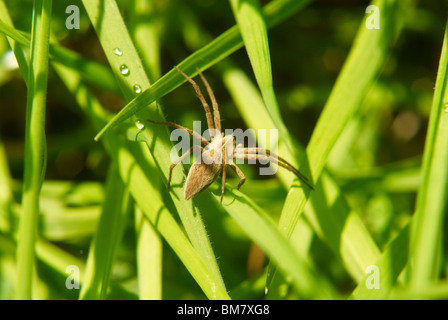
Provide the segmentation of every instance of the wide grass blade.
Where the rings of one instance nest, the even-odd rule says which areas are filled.
[[[136,91],[137,85],[140,91],[149,87],[149,80],[125,26],[115,1],[102,2],[98,1],[83,1],[107,57],[119,82],[125,97],[128,101],[140,93]],[[172,188],[172,198],[184,226],[193,245],[218,280],[222,277],[203,223],[200,213],[191,202],[185,200],[181,191],[177,188]],[[149,125],[141,132],[148,142],[148,148],[164,179],[168,181],[168,171],[171,164],[170,153],[172,147],[167,128],[156,125]],[[145,116],[142,120],[146,123],[146,119],[164,120],[163,113],[154,104],[148,108]],[[184,173],[176,170],[173,174],[172,181],[173,185],[180,183],[184,178]],[[224,288],[224,283],[221,279],[221,284]],[[157,193],[164,192],[159,189]],[[160,174],[154,177],[160,178]]]
[[[135,143],[125,140],[112,133],[105,136],[104,141],[109,153],[117,161],[121,176],[124,181],[125,185],[129,186],[132,196],[147,218],[158,232],[163,236],[204,292],[209,299],[230,299],[227,293],[221,286],[221,279],[216,279],[213,273],[208,269],[191,244],[166,207],[165,201],[160,194],[160,185],[154,182],[153,177],[158,175],[157,168],[153,162],[147,163],[147,157],[143,155],[140,146]],[[96,128],[100,128],[105,125],[107,117],[99,102],[92,95],[82,82],[79,76],[67,67],[60,65],[54,65],[55,69],[77,101],[82,109],[90,119]],[[151,201],[148,201],[148,194],[152,194]]]
[[[422,183],[419,189],[415,213],[415,223],[412,228],[411,251],[409,266],[411,271],[409,283],[414,289],[437,280],[440,272],[439,268],[440,250],[442,239],[442,231],[448,195],[448,111],[447,105],[448,93],[448,26],[447,24],[440,60],[428,129],[423,160],[423,172]]]
[[[25,162],[23,192],[22,198],[23,210],[19,227],[19,239],[17,251],[17,260],[18,272],[16,292],[16,299],[31,299],[35,254],[35,246],[39,208],[39,196],[45,173],[46,160],[45,131],[45,115],[47,86],[49,38],[52,4],[52,0],[36,0],[34,3],[30,66],[28,72],[28,81],[25,144]]]
[[[139,295],[140,299],[158,300],[162,299],[162,263],[163,249],[161,236],[157,231],[145,217],[141,209],[136,206],[135,213],[135,228],[137,240],[137,246],[136,248]],[[132,9],[130,18],[131,24],[130,31],[136,47],[139,53],[150,81],[151,82],[160,77],[161,72],[159,39],[161,35],[157,15],[154,1],[136,0]],[[133,137],[142,135],[138,134]]]

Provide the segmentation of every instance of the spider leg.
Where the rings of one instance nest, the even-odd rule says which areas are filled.
[[[172,122],[162,122],[150,120],[148,119],[147,121],[157,124],[166,125],[179,129],[185,130],[186,131],[191,135],[197,139],[200,140],[203,145],[207,146],[209,143],[209,141],[208,141],[199,134],[196,132],[188,128],[184,127]]]
[[[226,155],[225,144],[223,144],[222,149],[222,166],[223,164],[222,179],[221,196],[220,203],[222,204],[225,188],[226,172],[227,166],[226,159]]]
[[[254,148],[243,148],[243,153],[252,154],[266,154],[289,166],[292,170],[297,172],[300,176],[301,175],[304,180],[308,181],[307,177],[303,176],[293,165],[283,158],[274,153],[268,149],[260,148],[256,147]]]
[[[215,129],[220,132],[221,130],[220,119],[220,115],[218,105],[216,99],[212,90],[208,82],[199,69],[197,67],[197,71],[201,78],[206,88],[212,103],[214,117],[214,121]]]
[[[176,66],[175,67],[180,74],[184,76],[187,80],[192,85],[198,96],[203,106],[206,113],[206,115],[208,127],[211,132],[211,140],[213,140],[213,134],[214,128],[212,116],[209,106],[204,97],[199,86],[196,83],[196,82],[187,75]]]
[[[180,157],[170,166],[168,179],[167,186],[167,191],[169,191],[170,184],[172,173],[172,171],[177,164],[178,164],[184,159],[191,154],[191,152],[195,149],[200,149],[201,153],[204,152],[204,148],[200,147],[202,146],[194,145],[186,152]]]
[[[243,148],[242,147],[243,153],[252,154],[266,154],[271,156],[281,162],[282,162],[287,165],[291,169],[290,171],[294,172],[297,176],[303,180],[308,181],[308,178],[299,172],[293,165],[283,158],[274,153],[268,149],[260,148],[254,147],[256,148]]]
[[[243,173],[239,168],[238,166],[233,163],[229,164],[229,166],[233,169],[240,179],[240,181],[236,189],[239,190],[240,188],[244,183],[246,179],[245,175]]]
[[[243,153],[245,154],[238,153],[234,153],[234,157],[238,159],[246,159],[266,160],[274,163],[292,172],[306,185],[311,189],[314,190],[314,187],[310,185],[307,178],[302,174],[295,168],[287,162],[283,161],[278,161],[281,159],[279,158],[277,159],[271,156],[263,155],[264,154],[259,154],[251,153],[253,154]],[[248,149],[253,149],[251,148],[245,148]],[[252,148],[255,149],[257,148]],[[268,151],[270,150],[265,150]]]

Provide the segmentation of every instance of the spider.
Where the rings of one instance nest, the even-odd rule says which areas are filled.
[[[306,185],[313,190],[315,189],[308,183],[308,179],[287,161],[269,150],[256,147],[248,148],[244,148],[239,144],[234,151],[234,139],[233,135],[228,135],[224,136],[224,132],[221,132],[221,124],[220,115],[217,102],[209,84],[199,69],[197,71],[205,86],[212,103],[213,113],[213,117],[209,106],[196,82],[182,71],[176,66],[177,71],[192,85],[204,108],[206,115],[208,127],[210,134],[210,142],[198,133],[190,129],[171,122],[148,121],[156,124],[165,125],[184,130],[194,137],[199,140],[204,147],[197,145],[193,146],[173,163],[170,167],[167,188],[168,193],[172,172],[175,166],[188,156],[196,149],[200,152],[201,157],[196,160],[191,167],[185,183],[184,196],[187,201],[204,190],[214,182],[222,172],[222,182],[220,203],[222,204],[225,186],[227,166],[234,170],[237,175],[240,179],[237,190],[244,184],[246,177],[237,165],[233,163],[233,159],[258,160],[263,160],[272,162],[288,170],[293,173]]]

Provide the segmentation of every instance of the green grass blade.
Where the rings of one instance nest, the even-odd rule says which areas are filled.
[[[39,208],[39,196],[45,171],[46,154],[45,149],[45,114],[48,68],[49,37],[52,0],[36,0],[34,4],[33,23],[31,46],[31,57],[29,71],[27,98],[27,110],[25,140],[25,162],[23,192],[22,200],[23,210],[19,228],[19,241],[17,251],[17,258],[18,272],[16,294],[17,299],[32,299],[32,287],[34,268],[35,246]]]
[[[219,36],[207,45],[195,52],[177,66],[192,78],[196,74],[196,68],[204,70],[223,59],[240,48],[243,45],[242,38],[236,25]],[[172,69],[150,87],[129,103],[95,136],[96,141],[109,129],[115,127],[151,104],[173,90],[186,81],[175,69]],[[265,20],[268,27],[273,26],[299,10],[307,1],[274,1],[264,7]]]
[[[377,260],[379,251],[375,243],[356,212],[351,212],[335,182],[324,171],[323,176],[325,184],[319,186],[311,195],[312,205],[305,213],[316,233],[326,242],[336,255],[340,256],[351,276],[357,281],[361,280],[364,276],[366,266]],[[237,107],[248,127],[256,130],[276,128],[266,109],[262,107],[264,102],[255,87],[244,73],[227,65],[224,74],[224,81],[231,93]],[[288,171],[279,169],[276,174],[282,180],[285,187],[290,188],[294,176]],[[279,154],[291,161],[295,165],[297,164],[294,156],[280,138],[279,145]],[[267,284],[271,283],[275,268],[271,265],[268,270]],[[295,144],[296,153],[302,151],[301,145]],[[301,243],[301,250],[308,251]],[[307,243],[305,238],[302,243]]]
[[[438,263],[442,238],[442,231],[448,193],[448,114],[447,109],[448,89],[448,26],[447,24],[440,60],[432,106],[423,159],[423,172],[422,183],[419,189],[415,213],[415,222],[412,232],[412,238],[410,264],[411,271],[410,284],[414,289],[438,279],[439,275]]]
[[[137,95],[134,89],[137,84],[143,90],[149,87],[149,81],[122,19],[115,1],[104,2],[98,1],[84,1],[84,5],[95,28],[106,55],[119,82],[125,97],[129,100]],[[193,245],[217,279],[221,278],[219,268],[199,212],[190,202],[185,200],[181,190],[172,187],[172,198],[189,237]],[[148,147],[156,163],[166,180],[168,179],[168,171],[171,164],[170,153],[172,145],[166,128],[155,125],[148,125],[142,132],[148,142]],[[146,119],[163,119],[163,113],[154,105],[148,108],[146,116],[142,119],[144,123]],[[177,169],[173,174],[172,180],[173,186],[185,177]],[[126,66],[127,73],[123,73],[122,66]],[[116,48],[120,49],[120,54],[116,54]],[[224,281],[220,283],[224,288]],[[158,193],[164,191],[159,189]]]
[[[108,288],[114,260],[126,223],[126,218],[129,212],[129,194],[122,182],[115,165],[113,164],[109,170],[108,180],[106,182],[106,196],[104,200],[102,211],[97,231],[90,247],[84,279],[80,294],[80,299],[96,300],[105,298]]]
[[[221,279],[216,279],[214,274],[208,269],[191,244],[168,210],[164,201],[159,193],[160,185],[154,183],[154,179],[150,178],[158,175],[154,162],[147,164],[147,158],[142,155],[142,150],[135,143],[124,141],[117,135],[111,133],[104,137],[104,142],[111,156],[117,160],[121,176],[125,183],[130,189],[132,196],[156,230],[160,233],[178,256],[209,299],[229,299],[227,292],[221,285]],[[105,112],[99,103],[82,83],[80,76],[63,65],[54,65],[56,70],[85,113],[89,116],[94,126],[98,129],[105,125]],[[152,195],[151,201],[148,201],[148,194]]]
[[[379,288],[373,288],[369,286],[372,282],[372,273],[367,273],[361,281],[359,281],[358,285],[353,292],[350,298],[361,300],[382,299],[387,299],[395,285],[398,277],[402,271],[406,264],[408,256],[410,225],[410,223],[400,230],[399,234],[392,240],[386,246],[378,260],[371,265],[377,267],[376,271],[379,271],[379,276],[378,280]]]
[[[139,289],[139,298],[142,300],[162,300],[162,243],[160,235],[145,217],[140,208],[136,207],[135,214],[135,225],[137,240],[137,266]]]
[[[161,72],[160,53],[160,47],[159,43],[160,39],[160,19],[156,10],[156,1],[135,0],[131,13],[130,20],[130,32],[139,53],[142,59],[143,64],[148,75],[151,83],[160,77]]]
[[[13,51],[17,61],[25,82],[27,84],[29,79],[28,74],[28,63],[24,53],[18,42],[12,40],[8,37],[7,39],[9,43],[11,48]],[[4,2],[4,0],[0,0],[0,31],[3,32],[2,26],[5,26],[9,29],[14,29],[9,27],[9,26],[13,27],[13,23],[8,13],[8,10]],[[27,41],[29,45],[29,40],[27,40]]]
[[[267,29],[261,9],[258,0],[232,0],[230,1],[247,53],[265,104],[275,124],[280,131],[279,134],[285,138],[283,139],[291,150],[290,139],[288,131],[282,122],[278,103],[275,94],[273,84],[271,62],[268,41]]]
[[[139,295],[140,299],[157,300],[162,299],[162,254],[163,250],[161,237],[148,220],[144,216],[140,208],[136,206],[135,215],[135,227],[137,239],[137,264]],[[160,35],[154,1],[136,0],[131,12],[130,25],[131,34],[134,40],[135,45],[142,59],[143,64],[151,82],[160,77],[161,72],[159,39]]]
[[[404,290],[397,289],[391,293],[390,298],[396,300],[448,300],[448,284],[446,280],[435,284],[434,283],[430,283],[417,289],[402,289]]]
[[[137,95],[133,89],[133,85],[138,85],[142,88],[149,88],[149,82],[134,46],[122,19],[120,12],[115,1],[83,1],[84,6],[88,14],[93,27],[97,33],[99,40],[121,90],[126,99],[131,100]]]
[[[306,298],[328,299],[337,297],[335,291],[331,284],[323,277],[315,273],[304,258],[298,255],[286,238],[281,234],[274,223],[264,211],[237,190],[227,188],[224,197],[223,203],[225,209],[245,232],[261,247],[285,274],[291,278],[300,296]],[[220,199],[220,195],[215,195],[216,199]]]
[[[8,233],[11,231],[11,223],[10,218],[12,214],[11,209],[14,200],[13,196],[12,185],[12,181],[3,141],[0,138],[0,228],[3,232]]]
[[[399,30],[403,16],[403,8],[407,5],[407,1],[374,1],[373,3],[378,6],[381,13],[381,29],[367,29],[363,20],[353,46],[317,124],[310,141],[305,154],[300,162],[300,168],[304,175],[315,182],[319,179],[330,151],[336,142],[343,129],[355,111],[359,108],[368,89],[375,78]],[[299,216],[303,209],[310,195],[310,191],[306,188],[292,188],[285,203],[279,223],[280,230],[289,238],[293,231]]]
[[[228,295],[222,284],[222,279],[217,277],[215,272],[206,265],[203,257],[199,256],[196,249],[190,243],[167,209],[165,203],[157,191],[160,190],[159,186],[154,184],[148,177],[157,175],[157,169],[154,164],[148,165],[143,154],[139,153],[136,146],[130,146],[132,153],[127,149],[113,141],[111,148],[112,155],[118,159],[122,178],[125,179],[125,184],[129,186],[132,194],[138,205],[145,212],[145,217],[151,221],[153,226],[160,232],[195,279],[209,299],[229,299]],[[151,201],[148,201],[148,194],[152,195]]]

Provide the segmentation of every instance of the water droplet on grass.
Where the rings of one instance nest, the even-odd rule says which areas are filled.
[[[136,94],[140,94],[142,91],[142,89],[140,85],[136,84],[133,86],[133,89]]]
[[[123,53],[121,49],[117,48],[114,48],[113,51],[114,54],[118,56],[122,56]]]
[[[128,67],[124,64],[120,66],[120,70],[121,74],[125,76],[129,75],[130,72]]]
[[[143,130],[145,127],[145,125],[139,120],[137,120],[136,123],[136,125],[139,130]]]

